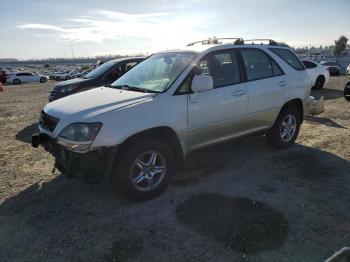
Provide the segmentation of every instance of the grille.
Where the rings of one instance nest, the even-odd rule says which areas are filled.
[[[41,113],[39,124],[42,128],[50,131],[52,133],[59,121],[59,119],[54,117],[47,114],[43,111]]]

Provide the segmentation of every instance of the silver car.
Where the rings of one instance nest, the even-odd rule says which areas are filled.
[[[181,49],[155,53],[134,67],[108,87],[101,87],[60,99],[49,104],[43,109],[39,125],[41,133],[33,136],[32,141],[33,146],[43,145],[56,159],[55,164],[58,169],[69,176],[82,175],[85,180],[98,181],[104,176],[112,176],[116,184],[127,197],[134,199],[149,199],[158,195],[167,187],[176,167],[182,164],[185,157],[193,150],[250,134],[259,133],[265,134],[267,142],[277,148],[287,148],[295,142],[306,111],[306,105],[311,91],[311,80],[304,66],[289,47],[271,40],[266,41],[234,39],[224,45],[218,38],[213,41],[199,41]]]

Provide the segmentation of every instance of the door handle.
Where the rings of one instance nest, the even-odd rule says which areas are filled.
[[[282,88],[283,87],[288,85],[288,82],[286,81],[283,81],[279,82],[279,84]]]
[[[244,90],[238,90],[230,94],[233,96],[240,97],[246,94],[246,91]]]

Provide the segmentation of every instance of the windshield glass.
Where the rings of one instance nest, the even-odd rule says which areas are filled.
[[[197,54],[190,52],[175,52],[173,53],[166,53],[153,55],[136,66],[113,83],[111,86],[117,88],[122,88],[124,87],[136,90],[141,90],[151,92],[165,92],[175,80],[195,58]]]
[[[84,76],[84,78],[96,78],[100,76],[106,72],[112,67],[116,64],[115,61],[110,61],[105,63],[104,63],[98,67],[91,71],[91,72]]]

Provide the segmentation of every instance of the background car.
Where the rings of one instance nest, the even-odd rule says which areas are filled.
[[[348,82],[345,87],[344,90],[344,98],[349,101],[350,101],[350,82]]]
[[[137,57],[131,58],[117,59],[106,62],[96,68],[81,78],[72,79],[70,80],[64,81],[55,85],[50,94],[48,100],[50,102],[69,95],[80,92],[88,90],[96,87],[108,85],[112,83],[122,75],[129,70],[138,63],[144,59],[144,57]]]
[[[328,70],[322,65],[314,61],[308,60],[302,60],[302,62],[306,68],[309,74],[312,81],[313,90],[314,89],[318,90],[322,89],[325,84],[328,83],[330,74]]]
[[[6,82],[9,83],[18,84],[32,82],[38,82],[43,83],[47,81],[48,80],[48,76],[43,75],[39,74],[35,74],[28,72],[20,72],[11,75],[7,77]]]
[[[350,64],[349,64],[346,70],[346,75],[349,76],[350,76]]]
[[[338,76],[340,75],[340,71],[341,71],[339,66],[336,62],[326,61],[321,61],[320,64],[326,67],[326,68],[329,72],[331,76]]]

